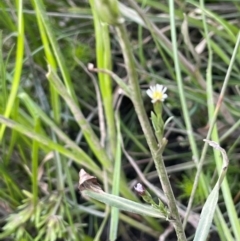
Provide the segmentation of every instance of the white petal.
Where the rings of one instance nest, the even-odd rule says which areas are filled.
[[[153,93],[152,90],[148,89],[146,92],[149,97],[152,98]]]
[[[167,88],[168,87],[164,87],[162,91],[164,94],[166,92]]]
[[[154,92],[156,88],[155,86],[150,86],[151,91]]]
[[[167,94],[163,94],[162,98],[164,102],[164,100],[169,96]]]
[[[162,92],[163,88],[163,86],[158,84],[157,85],[156,87],[157,91]]]

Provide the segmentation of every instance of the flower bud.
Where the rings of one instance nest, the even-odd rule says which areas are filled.
[[[113,25],[117,25],[121,23],[123,23],[124,20],[120,15],[118,4],[117,0],[94,0],[95,8],[96,11],[101,21],[108,24]]]
[[[146,190],[145,190],[144,186],[140,183],[139,183],[135,186],[134,187],[135,191],[141,196],[143,196],[144,195]]]
[[[143,199],[146,203],[155,204],[153,200],[151,195],[150,194],[144,187],[142,184],[138,183],[137,186],[134,187],[137,192]]]

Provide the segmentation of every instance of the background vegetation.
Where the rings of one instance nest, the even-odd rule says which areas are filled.
[[[121,78],[123,83],[129,83],[119,37],[113,25],[102,24],[98,17],[109,17],[101,6],[94,2],[69,0],[49,1],[39,0],[0,1],[0,124],[1,155],[0,166],[0,221],[2,228],[0,235],[1,240],[110,240],[173,240],[177,240],[173,228],[165,221],[126,212],[111,212],[111,208],[99,202],[82,198],[78,189],[79,170],[83,168],[91,175],[96,176],[104,190],[138,202],[143,202],[132,189],[139,181],[147,186],[155,199],[163,194],[150,152],[131,100],[123,94],[114,74]],[[135,64],[145,108],[149,117],[153,106],[146,92],[149,86],[158,83],[167,87],[168,98],[164,104],[163,119],[169,121],[165,129],[165,136],[169,141],[164,153],[165,164],[183,218],[186,212],[198,165],[200,174],[198,186],[185,230],[190,241],[194,236],[202,206],[218,177],[222,162],[220,154],[205,145],[203,139],[207,137],[219,143],[225,148],[230,162],[227,175],[222,185],[218,205],[210,232],[210,240],[240,240],[239,214],[240,210],[239,160],[240,156],[240,78],[240,52],[239,46],[240,1],[200,1],[196,0],[176,1],[132,0],[119,2],[119,9],[124,19],[135,60]],[[88,62],[100,69],[113,71],[109,74],[90,72],[87,68]],[[62,80],[63,85],[56,85],[55,79]],[[150,183],[155,185],[155,189],[151,189]]]

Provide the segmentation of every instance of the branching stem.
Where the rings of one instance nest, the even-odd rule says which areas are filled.
[[[152,155],[156,168],[163,190],[166,196],[168,201],[168,205],[171,217],[174,220],[173,223],[179,241],[185,241],[186,239],[181,220],[178,211],[175,199],[169,180],[163,160],[162,153],[159,153],[159,149],[162,146],[158,146],[157,142],[150,124],[149,119],[145,111],[142,98],[140,89],[133,55],[131,51],[131,46],[127,34],[125,26],[122,23],[116,26],[117,33],[124,57],[126,68],[128,73],[131,97],[134,107],[138,117]]]

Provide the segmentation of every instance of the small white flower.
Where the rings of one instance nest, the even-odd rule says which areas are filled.
[[[161,85],[157,84],[154,86],[150,86],[150,87],[146,92],[148,95],[152,100],[151,102],[154,103],[158,101],[164,102],[163,101],[169,96],[165,93],[167,89],[168,88]]]
[[[135,191],[139,193],[141,195],[143,195],[145,193],[145,189],[141,183],[137,183],[136,187],[135,185],[134,187]]]

